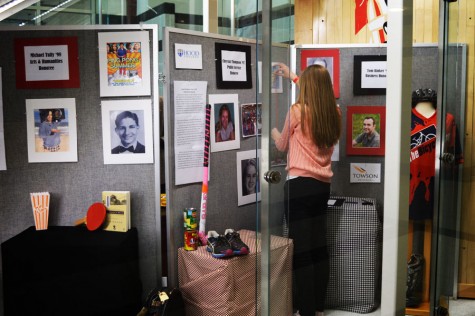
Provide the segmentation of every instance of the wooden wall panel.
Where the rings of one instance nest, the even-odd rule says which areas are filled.
[[[420,22],[423,21],[424,11],[424,0],[415,0],[413,4],[413,41],[417,43],[421,43],[424,42],[424,23]]]
[[[432,14],[434,10],[432,4],[432,0],[425,0],[424,4],[423,15],[423,32],[424,36],[423,38],[423,42],[427,43],[428,42],[433,42],[432,36],[433,34],[433,26],[432,22],[433,20],[433,16]]]
[[[354,10],[351,5],[354,1],[349,1],[341,0],[342,4],[341,5],[341,9],[342,15],[341,13],[342,26],[341,30],[342,34],[341,36],[342,42],[340,43],[351,43],[352,34],[354,33],[354,18],[350,18],[355,15],[353,14]],[[353,30],[353,31],[347,31],[349,30]]]
[[[316,27],[315,32],[317,36],[317,39],[318,43],[325,44],[327,43],[326,30],[326,11],[327,3],[331,3],[332,1],[321,0],[317,0],[316,3],[319,3],[314,7],[314,11],[317,18],[315,22],[316,22]]]
[[[309,44],[314,42],[313,39],[313,0],[299,0],[295,1],[294,12],[295,17],[294,34],[294,38],[295,44]]]
[[[432,0],[432,4],[431,5],[433,9],[432,12],[432,22],[431,20],[432,26],[432,38],[431,42],[438,42],[438,38],[439,18],[439,0]]]
[[[464,42],[468,44],[467,77],[466,122],[464,148],[464,156],[465,160],[464,167],[462,199],[462,210],[463,208],[461,223],[461,238],[459,274],[459,295],[463,297],[475,298],[475,293],[473,290],[475,283],[475,240],[474,236],[475,218],[475,196],[472,191],[475,190],[475,155],[473,155],[474,141],[473,133],[475,89],[475,78],[474,74],[475,60],[475,1],[467,0],[462,0],[459,5],[458,16],[459,14],[458,27],[450,25],[457,30],[457,34],[451,34],[452,37],[458,36],[460,42]]]
[[[334,23],[333,32],[333,41],[331,42],[336,42],[341,43],[343,39],[343,22],[344,18],[342,8],[342,0],[336,0],[334,1],[333,16]]]

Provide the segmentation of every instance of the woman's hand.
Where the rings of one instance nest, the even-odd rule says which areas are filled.
[[[277,141],[279,139],[281,134],[280,133],[277,128],[273,128],[271,131],[271,136],[274,141]]]
[[[278,75],[289,79],[293,81],[297,76],[292,72],[291,72],[289,68],[286,64],[282,63],[278,63],[279,67],[277,71],[274,72],[275,75]]]
[[[279,67],[274,73],[275,75],[284,77],[289,79],[292,80],[296,77],[297,77],[294,73],[290,71],[289,66],[283,63],[276,63],[280,66]]]

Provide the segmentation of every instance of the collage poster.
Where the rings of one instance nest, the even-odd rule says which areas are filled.
[[[107,81],[109,87],[137,86],[142,84],[142,65],[141,42],[106,42],[107,64]]]
[[[139,31],[135,32],[114,32],[98,33],[99,53],[100,91],[100,96],[129,96],[150,95],[151,91],[150,84],[150,62],[149,39],[149,33],[145,31]]]

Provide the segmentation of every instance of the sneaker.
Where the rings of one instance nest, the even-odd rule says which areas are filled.
[[[207,235],[207,251],[211,253],[211,255],[215,258],[221,258],[228,257],[233,255],[233,249],[232,251],[231,246],[229,243],[223,235],[219,235],[216,231],[209,231]]]
[[[225,233],[225,237],[231,246],[234,255],[244,255],[249,253],[249,247],[240,239],[240,235],[232,229],[226,229]]]

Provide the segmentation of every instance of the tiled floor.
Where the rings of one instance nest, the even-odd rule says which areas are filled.
[[[475,316],[475,300],[456,299],[458,300],[450,300],[449,305],[449,316]],[[325,310],[325,316],[382,316],[380,309],[379,309],[371,313],[363,314],[353,313],[344,311],[334,310]]]
[[[456,300],[451,300],[449,303],[449,312],[450,316],[475,316],[475,300],[471,300],[460,299]]]

